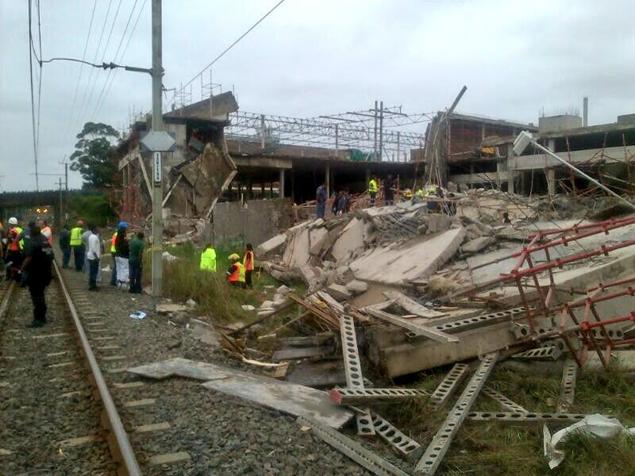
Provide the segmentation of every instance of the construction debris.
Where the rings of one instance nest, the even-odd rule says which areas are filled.
[[[175,374],[204,380],[204,387],[241,398],[296,416],[307,429],[375,474],[406,474],[405,465],[418,474],[436,474],[464,421],[561,425],[589,421],[576,402],[576,378],[585,366],[605,368],[635,345],[635,215],[599,221],[554,220],[528,199],[493,190],[470,190],[426,203],[401,202],[396,205],[373,208],[354,207],[354,212],[328,219],[305,220],[259,245],[256,250],[263,270],[282,283],[269,288],[260,306],[242,308],[255,311],[253,320],[224,333],[194,322],[192,332],[262,372],[277,379],[178,358],[129,370],[155,379]],[[505,361],[506,370],[513,364],[530,370],[545,366],[560,383],[560,393],[546,402],[553,412],[536,412],[526,400],[498,385],[492,372],[498,361]],[[390,408],[405,403],[428,412],[448,412],[431,441],[420,441]],[[353,432],[364,438],[379,438],[402,459],[399,467],[353,440]],[[550,458],[559,458],[556,435],[547,443]],[[428,375],[436,375],[434,385],[419,385]],[[496,411],[481,411],[480,402],[485,400]],[[397,387],[393,379],[410,376]],[[344,426],[354,419],[356,431]]]

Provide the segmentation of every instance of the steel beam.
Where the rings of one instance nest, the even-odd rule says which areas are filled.
[[[423,336],[441,343],[458,343],[460,339],[435,329],[431,327],[427,327],[414,324],[406,319],[372,308],[367,308],[366,312],[383,322],[403,328],[418,336]]]
[[[407,473],[370,451],[348,437],[331,428],[321,424],[311,419],[301,416],[296,420],[302,425],[310,426],[313,434],[354,461],[374,474],[384,476],[407,476]]]
[[[356,337],[355,324],[353,318],[346,314],[340,314],[340,332],[347,387],[353,389],[364,389],[364,384]],[[367,408],[360,413],[356,414],[356,422],[358,431],[358,435],[367,436],[375,435],[375,430],[370,412]]]
[[[575,390],[578,368],[576,361],[572,359],[567,359],[564,364],[563,369],[563,374],[561,384],[561,388],[559,401],[557,407],[557,412],[566,412],[574,402],[575,394]]]
[[[530,413],[525,408],[510,399],[501,393],[492,388],[493,387],[486,386],[482,391],[484,395],[485,395],[494,400],[506,411],[517,413]]]
[[[474,374],[440,429],[436,433],[424,454],[415,467],[415,474],[435,474],[438,469],[440,464],[448,450],[452,441],[479,394],[496,363],[498,356],[498,351],[485,356]]]
[[[429,397],[430,394],[424,390],[416,389],[384,388],[362,389],[356,389],[336,388],[329,391],[329,396],[333,402],[339,405],[357,404],[378,401],[396,401],[416,398]]]
[[[457,389],[462,380],[466,377],[469,368],[468,364],[456,363],[430,396],[430,400],[436,404],[439,407],[443,406]]]
[[[567,425],[584,419],[587,415],[583,414],[561,413],[557,412],[553,413],[544,413],[503,412],[470,412],[467,416],[469,420],[493,422],[493,421],[508,422],[531,423],[544,423],[548,422],[552,423],[557,422]]]

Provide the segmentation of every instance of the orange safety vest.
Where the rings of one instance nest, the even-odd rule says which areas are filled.
[[[110,247],[111,254],[114,254],[116,251],[116,244],[117,232],[114,232],[111,239],[111,249]]]
[[[20,237],[23,230],[18,226],[14,226],[16,227],[11,228],[9,232],[9,238],[8,251],[21,251],[23,248],[23,241]]]
[[[244,266],[247,271],[253,271],[254,269],[254,255],[253,251],[246,251],[244,256],[243,263]]]
[[[242,267],[240,263],[238,262],[237,262],[231,265],[231,272],[229,276],[228,277],[228,281],[229,283],[240,282],[240,272]]]

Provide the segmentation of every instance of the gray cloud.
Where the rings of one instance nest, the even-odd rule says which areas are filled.
[[[611,122],[616,115],[635,111],[632,86],[635,75],[635,64],[628,59],[635,45],[628,0],[610,2],[558,0],[523,1],[487,0],[470,1],[289,0],[215,65],[212,78],[226,90],[234,87],[241,109],[255,112],[308,116],[370,107],[374,99],[383,99],[386,104],[400,104],[411,112],[428,112],[446,107],[464,83],[469,89],[459,107],[461,111],[528,122],[537,120],[539,112],[555,113],[580,107],[582,96],[590,95],[592,123]],[[61,171],[60,160],[73,152],[74,137],[85,120],[94,119],[124,128],[132,112],[150,109],[150,77],[119,71],[97,115],[91,114],[108,73],[84,67],[75,106],[71,107],[80,66],[60,63],[45,65],[42,85],[40,171],[54,173]],[[0,0],[0,175],[1,190],[34,189],[29,86],[26,1]],[[270,7],[275,1],[164,0],[164,84],[170,89],[186,82]],[[65,56],[81,57],[90,19],[91,1],[41,1],[44,57]],[[148,1],[123,62],[144,67],[150,65],[150,6]],[[98,0],[87,59],[101,58],[96,49],[108,2]],[[134,1],[124,0],[105,59],[111,61]],[[57,177],[41,177],[41,187],[53,187]],[[192,84],[193,99],[200,97],[201,85],[199,79]],[[82,180],[73,174],[71,186],[80,186]],[[111,26],[108,19],[103,44]],[[89,77],[94,93],[89,98]]]

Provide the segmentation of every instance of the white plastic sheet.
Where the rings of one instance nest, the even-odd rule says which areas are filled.
[[[635,428],[626,429],[617,419],[597,414],[587,416],[582,420],[558,431],[552,435],[545,424],[543,430],[544,439],[543,441],[544,453],[549,462],[550,469],[554,469],[565,459],[565,452],[555,447],[562,441],[572,434],[579,433],[597,436],[603,438],[611,438],[625,432],[635,435]]]
[[[116,263],[117,283],[128,284],[129,280],[129,259],[121,257],[116,257]]]

